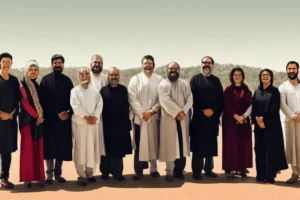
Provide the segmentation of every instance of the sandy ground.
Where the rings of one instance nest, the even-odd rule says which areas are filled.
[[[291,186],[284,183],[290,177],[291,169],[283,171],[277,177],[275,185],[269,185],[256,183],[255,177],[256,173],[254,168],[249,169],[250,171],[248,178],[243,179],[239,177],[232,180],[226,178],[222,170],[221,165],[222,160],[221,155],[222,146],[221,141],[221,137],[219,137],[219,156],[215,158],[215,166],[214,171],[219,174],[219,178],[212,178],[206,177],[202,180],[197,182],[192,179],[191,166],[191,157],[187,158],[186,177],[184,181],[176,179],[172,182],[168,182],[164,180],[165,170],[165,163],[158,162],[159,170],[162,176],[159,178],[153,178],[149,176],[149,170],[145,171],[146,176],[142,180],[136,181],[132,180],[133,172],[133,155],[127,156],[124,160],[124,174],[127,180],[123,182],[118,182],[112,178],[107,181],[100,180],[100,173],[98,169],[96,173],[98,183],[90,184],[86,187],[81,187],[76,184],[77,176],[73,162],[65,162],[63,166],[63,175],[69,182],[62,184],[55,182],[52,186],[48,186],[43,189],[39,189],[35,184],[33,188],[28,189],[24,187],[23,183],[19,183],[19,151],[14,153],[13,157],[10,180],[16,184],[13,190],[0,189],[0,200],[6,199],[10,200],[19,199],[25,200],[44,199],[94,199],[140,199],[182,199],[238,199],[300,199],[300,181],[296,184]]]

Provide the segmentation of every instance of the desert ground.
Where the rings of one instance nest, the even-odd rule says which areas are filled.
[[[11,176],[10,180],[15,183],[15,188],[11,190],[0,188],[0,194],[1,200],[7,199],[8,200],[44,199],[99,199],[103,200],[110,199],[137,199],[141,200],[146,199],[190,199],[188,200],[197,199],[246,199],[244,200],[253,199],[300,199],[300,181],[294,185],[288,185],[284,183],[291,176],[291,169],[283,171],[277,176],[275,185],[257,183],[255,179],[256,173],[255,168],[251,168],[247,178],[236,177],[235,179],[227,179],[222,170],[222,153],[221,132],[220,130],[219,143],[219,156],[214,158],[215,164],[214,171],[219,174],[219,178],[211,178],[204,176],[202,181],[194,181],[192,177],[191,168],[191,156],[187,160],[185,180],[180,180],[176,179],[172,182],[168,182],[164,180],[165,170],[165,163],[161,162],[158,163],[161,178],[153,178],[149,176],[149,170],[144,171],[145,176],[142,180],[136,181],[132,179],[133,173],[133,155],[127,156],[124,160],[124,174],[127,179],[123,182],[118,182],[112,178],[107,181],[100,180],[100,173],[98,169],[95,175],[98,181],[85,187],[81,187],[77,185],[77,175],[73,162],[65,162],[63,166],[63,176],[69,181],[63,184],[56,182],[51,186],[47,186],[43,189],[38,188],[35,184],[33,188],[28,189],[24,187],[24,184],[19,182],[19,151],[13,153],[13,158],[11,170]],[[254,167],[255,163],[253,159]]]

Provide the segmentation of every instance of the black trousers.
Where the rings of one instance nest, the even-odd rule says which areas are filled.
[[[194,175],[202,174],[201,173],[204,167],[205,174],[206,173],[212,171],[212,170],[214,167],[213,157],[202,157],[198,155],[197,156],[197,152],[193,152],[192,157],[192,170]],[[204,160],[205,158],[205,163],[204,164]]]
[[[140,143],[140,126],[136,124],[134,124],[135,132],[135,142],[136,148],[134,154],[134,170],[136,174],[143,174],[143,169],[147,169],[149,166],[147,161],[139,161],[139,157]]]
[[[7,153],[9,154],[1,154],[2,169],[1,174],[1,179],[7,179],[9,178],[9,174],[11,163],[11,158],[12,160],[11,153]]]
[[[123,159],[121,156],[120,158],[105,156],[101,156],[101,159],[100,170],[102,174],[102,175],[107,176],[111,173],[114,177],[119,177],[123,175]]]
[[[269,156],[266,151],[265,139],[265,135],[262,129],[261,131],[259,131],[255,132],[255,143],[254,148],[256,156],[255,158],[256,162],[256,166],[257,176],[255,176],[259,179],[265,179],[270,180],[275,178],[276,176],[276,171],[272,166],[269,160]]]

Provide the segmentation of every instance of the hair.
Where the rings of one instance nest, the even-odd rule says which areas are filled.
[[[234,86],[234,81],[233,76],[235,72],[241,72],[242,76],[242,83],[244,83],[245,75],[243,69],[240,67],[236,67],[232,69],[229,75],[229,79],[232,85],[233,84]]]
[[[269,73],[270,75],[270,79],[271,77],[270,81],[270,85],[273,85],[274,77],[273,72],[269,69],[266,68],[266,69],[261,70],[259,74],[259,76],[260,88],[264,87],[263,86],[263,84],[261,80],[261,74],[265,71]]]
[[[0,61],[4,58],[10,58],[12,60],[13,59],[12,55],[6,52],[5,52],[1,54],[0,55]],[[1,68],[1,63],[0,65],[0,70]]]
[[[52,56],[51,60],[51,64],[52,64],[54,60],[61,59],[63,64],[65,61],[65,60],[63,56],[59,54],[56,54]]]
[[[120,71],[117,67],[113,66],[114,67],[110,67],[108,70],[108,75],[110,71],[110,70],[115,69],[113,70],[118,70],[120,73]]]
[[[167,64],[167,70],[168,68],[172,63],[177,64],[178,67],[181,68],[179,64],[176,62],[171,62]]]
[[[288,65],[293,64],[294,64],[298,67],[296,68],[299,69],[299,63],[295,61],[289,61],[286,66],[286,71],[288,67]]]
[[[80,79],[80,76],[81,70],[86,69],[89,71],[90,74],[91,72],[89,67],[80,67],[78,70],[77,74],[77,78]]]
[[[202,61],[206,58],[210,58],[212,62],[213,66],[214,64],[215,63],[213,58],[209,56],[206,56],[202,58],[201,62],[204,62]]]
[[[153,64],[153,70],[155,66],[155,62],[153,56],[149,55],[145,55],[141,60],[142,65],[144,63],[142,62],[146,59],[148,59],[152,60]]]
[[[98,54],[94,54],[91,59],[91,63],[95,57],[98,57],[102,59],[103,62],[103,57],[102,56]]]

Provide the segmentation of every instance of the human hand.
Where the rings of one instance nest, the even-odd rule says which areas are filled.
[[[59,118],[63,121],[68,119],[69,117],[68,113],[65,111],[62,112],[58,114]]]
[[[37,124],[37,126],[44,122],[44,118],[42,117],[38,117],[37,120],[36,126]]]
[[[5,112],[1,112],[0,115],[1,120],[6,120],[10,119],[11,116],[9,116],[11,115]]]
[[[143,113],[143,120],[146,122],[151,118],[152,114],[151,112],[153,111],[147,111]]]
[[[203,113],[206,117],[211,117],[213,114],[214,113],[212,109],[205,109],[204,108]]]

